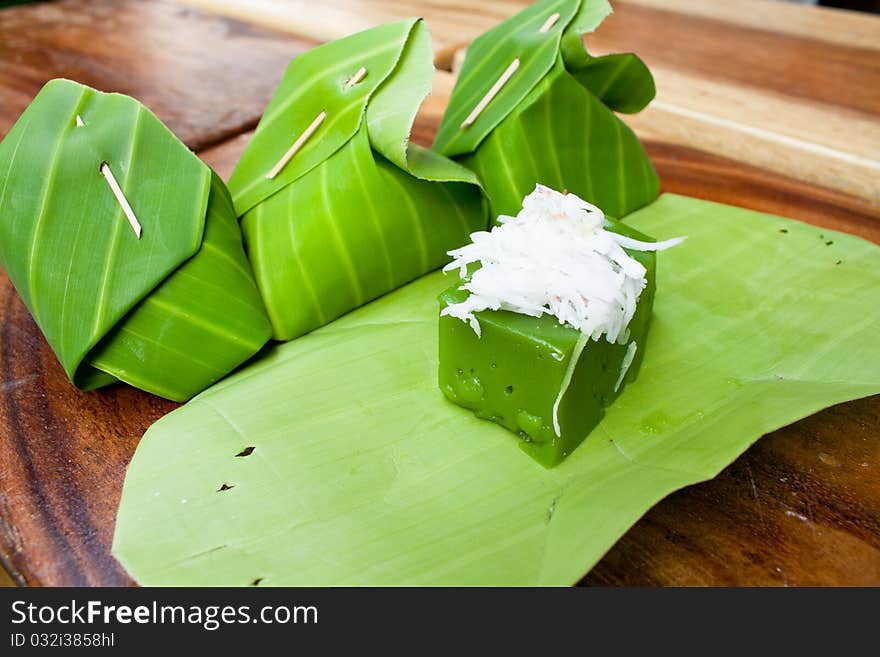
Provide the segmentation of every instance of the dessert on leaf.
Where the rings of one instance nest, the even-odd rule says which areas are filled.
[[[614,113],[636,113],[654,98],[655,88],[651,72],[637,56],[627,53],[593,57],[586,52],[580,36],[593,32],[612,10],[607,0],[542,0],[481,35],[470,45],[432,149],[476,171],[491,202],[491,216],[516,214],[523,197],[531,192],[536,180],[555,189],[566,189],[596,204],[611,216],[622,217],[656,199],[659,189],[658,176],[637,137]]]
[[[454,259],[444,271],[458,270],[461,281],[441,295],[439,383],[448,399],[519,434],[521,448],[547,468],[559,463],[576,448],[601,419],[605,409],[636,376],[644,353],[655,289],[656,252],[679,243],[680,239],[656,242],[621,223],[607,218],[600,209],[575,196],[539,186],[524,200],[518,216],[501,216],[492,231],[474,233],[470,244],[450,252]]]
[[[230,372],[258,351],[270,337],[270,327],[244,250],[231,199],[222,181],[145,107],[128,96],[102,93],[66,79],[49,81],[0,144],[0,261],[74,385],[87,390],[120,380],[171,400],[185,401]]]
[[[258,285],[265,301],[275,338],[289,341],[444,264],[446,251],[465,242],[470,232],[484,228],[489,223],[485,200],[475,175],[463,166],[408,141],[416,113],[433,84],[433,57],[428,30],[421,19],[410,19],[381,26],[313,49],[295,59],[289,66],[229,182]]]

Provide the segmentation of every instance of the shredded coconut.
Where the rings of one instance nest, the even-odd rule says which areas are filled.
[[[634,359],[637,349],[637,343],[633,340],[628,346],[623,358],[618,378],[614,387],[614,392],[618,391]]]
[[[454,259],[443,271],[459,270],[460,278],[467,278],[469,265],[480,262],[480,266],[461,287],[471,293],[463,302],[446,306],[440,313],[466,321],[479,336],[481,327],[474,313],[484,310],[507,310],[535,317],[550,314],[596,341],[603,336],[610,343],[625,343],[629,336],[628,325],[635,312],[639,296],[646,285],[646,268],[623,250],[659,251],[680,243],[684,237],[655,243],[643,242],[608,231],[604,213],[597,207],[572,194],[564,194],[538,184],[535,191],[524,198],[522,210],[515,217],[500,216],[500,226],[471,234],[472,243],[448,253]]]

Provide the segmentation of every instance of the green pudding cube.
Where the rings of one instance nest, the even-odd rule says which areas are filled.
[[[545,467],[553,467],[566,458],[592,431],[604,415],[604,410],[637,375],[644,353],[654,297],[656,261],[655,253],[626,250],[628,254],[645,266],[647,284],[640,296],[636,311],[629,325],[629,336],[623,344],[609,343],[604,339],[582,341],[580,331],[550,315],[537,318],[509,311],[483,311],[474,313],[481,327],[481,337],[466,323],[455,317],[442,316],[439,322],[439,385],[448,399],[481,417],[498,423],[518,435],[520,448]],[[470,292],[459,289],[464,282],[460,281],[440,295],[441,308],[465,300]],[[610,230],[644,241],[651,239],[614,221]],[[559,434],[554,425],[554,409],[558,402],[556,416]],[[632,359],[621,380],[626,361]]]

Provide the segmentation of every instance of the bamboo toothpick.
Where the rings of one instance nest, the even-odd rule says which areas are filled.
[[[138,239],[140,239],[142,230],[140,224],[135,215],[133,210],[116,180],[107,162],[101,164],[100,170],[107,181],[117,201],[121,206],[123,211]]]
[[[85,125],[80,115],[77,114],[75,120],[77,128],[78,127],[82,127]]]
[[[267,179],[274,179],[278,174],[296,154],[320,126],[323,122],[327,115],[326,111],[322,111],[282,157],[278,162],[266,176]]]
[[[367,69],[364,67],[362,67],[346,82],[345,87],[350,88],[355,85],[359,83],[367,74]]]
[[[472,125],[518,68],[520,64],[519,58],[516,58],[501,75],[495,83],[481,100],[470,114],[461,125],[462,128],[466,128]]]
[[[549,31],[556,23],[560,17],[560,13],[557,12],[550,16],[539,30],[540,33],[545,33]]]

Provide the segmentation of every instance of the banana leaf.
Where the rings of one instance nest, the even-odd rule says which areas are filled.
[[[640,375],[615,402],[600,425],[562,465],[547,471],[522,453],[507,430],[445,400],[437,385],[437,295],[451,280],[433,273],[300,339],[281,346],[156,423],[144,436],[129,468],[118,513],[113,552],[136,580],[145,585],[466,585],[567,585],[581,577],[648,507],[676,489],[713,477],[763,434],[836,403],[880,392],[880,248],[860,239],[769,215],[667,194],[626,220],[633,228],[661,239],[688,234],[686,242],[657,256],[657,290],[652,327]]]
[[[659,190],[659,180],[650,160],[633,132],[615,114],[641,111],[654,97],[655,89],[651,73],[638,57],[630,53],[593,57],[585,51],[580,35],[594,31],[611,10],[607,0],[542,0],[478,37],[469,49],[432,149],[455,159],[478,174],[491,203],[491,216],[515,215],[525,195],[531,192],[536,182],[558,189],[566,189],[601,207],[608,215],[621,217],[655,200]],[[472,124],[463,128],[464,121],[515,58],[520,60],[519,68]],[[559,19],[543,32],[542,28],[558,13]]]
[[[119,380],[176,401],[185,401],[222,377],[258,351],[270,336],[269,324],[243,248],[241,234],[228,191],[216,175],[190,151],[147,109],[129,96],[101,93],[71,81],[58,79],[47,84],[0,144],[0,261],[74,385],[87,390]],[[142,228],[140,237],[129,225],[121,205],[100,170],[106,162]]]
[[[431,89],[433,74],[431,41],[423,20],[411,19],[384,25],[314,49],[292,61],[229,182],[258,285],[264,299],[276,339],[289,341],[442,265],[449,250],[466,242],[470,233],[487,227],[487,205],[473,172],[408,140],[417,110]],[[322,115],[326,117],[314,133],[273,178],[269,175],[295,141]]]

